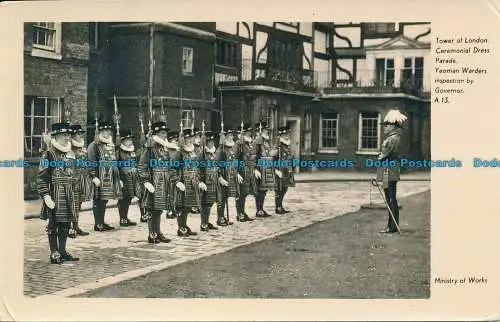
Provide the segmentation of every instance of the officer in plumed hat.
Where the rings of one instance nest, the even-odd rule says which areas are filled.
[[[101,121],[98,125],[98,134],[95,140],[88,146],[88,160],[96,164],[90,167],[90,176],[94,185],[94,193],[93,208],[95,225],[94,230],[99,232],[113,230],[114,228],[107,224],[105,220],[106,207],[109,200],[120,199],[122,195],[122,191],[123,183],[120,179],[119,169],[111,163],[117,160],[116,148],[113,139],[115,133],[115,129],[112,124],[106,121]]]
[[[291,212],[284,208],[283,201],[289,187],[294,187],[295,183],[292,162],[292,155],[290,147],[291,140],[290,137],[291,129],[287,126],[278,127],[278,132],[279,140],[277,144],[277,154],[275,158],[277,162],[280,166],[274,170],[276,175],[275,178],[276,182],[275,189],[275,198],[276,214],[285,214]]]
[[[396,198],[397,192],[397,184],[400,179],[399,154],[399,149],[401,138],[401,130],[407,117],[398,110],[394,109],[387,113],[383,123],[384,129],[385,139],[382,144],[380,153],[378,157],[378,161],[394,161],[397,166],[385,167],[379,167],[377,170],[377,181],[383,183],[385,198],[394,216],[396,224],[389,213],[388,223],[386,228],[379,232],[384,233],[392,233],[397,232],[397,223],[399,226],[399,206]]]
[[[137,169],[137,156],[133,140],[133,137],[131,129],[122,129],[120,135],[120,145],[118,148],[118,161],[123,163],[119,167],[120,178],[123,183],[122,193],[122,197],[118,202],[118,208],[120,219],[120,226],[135,226],[136,222],[131,221],[128,217],[128,213],[131,202],[133,198],[141,199],[142,191]],[[139,206],[142,215],[143,207]]]
[[[141,183],[145,188],[142,202],[147,214],[149,231],[148,238],[148,242],[153,244],[160,243],[167,243],[172,240],[168,238],[161,232],[161,215],[164,210],[168,211],[171,205],[170,200],[170,182],[173,180],[177,181],[177,178],[172,178],[170,174],[169,163],[176,156],[172,156],[168,149],[169,145],[167,138],[167,134],[169,130],[166,123],[161,121],[152,124],[151,128],[152,132],[151,143],[141,156],[138,168],[139,176]]]
[[[54,264],[59,264],[65,261],[76,261],[80,259],[72,256],[67,250],[66,246],[68,235],[70,234],[71,224],[75,222],[79,207],[78,185],[79,181],[75,175],[76,165],[71,143],[71,128],[69,123],[56,123],[51,125],[51,135],[52,137],[50,146],[43,156],[40,165],[37,181],[37,189],[40,196],[43,200],[41,215],[41,219],[48,220],[47,231],[50,250],[50,262]],[[58,163],[62,164],[59,166],[53,166]]]
[[[93,197],[93,186],[90,179],[88,167],[83,165],[87,158],[87,150],[85,146],[84,134],[86,132],[81,125],[75,124],[71,126],[71,136],[72,151],[76,158],[81,164],[76,166],[75,173],[76,178],[79,180],[78,187],[78,192],[79,206],[75,221],[75,230],[77,235],[84,236],[89,235],[89,233],[81,229],[79,225],[79,212],[80,212],[82,203],[86,201],[91,201]]]

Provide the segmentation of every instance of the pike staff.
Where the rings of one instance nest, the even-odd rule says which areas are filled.
[[[120,124],[121,114],[119,113],[117,101],[115,93],[113,99],[114,106],[114,110],[113,119],[115,123],[116,127],[116,142],[115,140],[116,146],[120,146],[121,142],[120,133]]]

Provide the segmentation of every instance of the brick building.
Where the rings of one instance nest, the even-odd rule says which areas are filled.
[[[83,124],[87,123],[87,94],[89,47],[89,32],[88,23],[58,23],[39,22],[35,23],[25,23],[24,64],[24,157],[32,162],[40,159],[42,144],[42,133],[46,130],[50,130],[51,124],[66,119]],[[36,167],[25,168],[25,196],[30,197],[34,195],[35,185]]]

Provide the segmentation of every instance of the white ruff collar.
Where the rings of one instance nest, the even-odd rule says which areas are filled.
[[[243,140],[248,143],[251,143],[252,142],[252,138],[247,136],[243,136]]]
[[[206,147],[205,150],[209,153],[215,153],[216,149],[214,145],[212,148]]]
[[[165,147],[167,147],[168,143],[167,141],[155,135],[152,136],[153,141]]]
[[[126,146],[122,144],[121,143],[120,148],[123,150],[129,152],[134,152],[135,148],[133,145],[129,147]]]
[[[100,142],[107,144],[113,144],[113,143],[112,139],[109,139],[105,138],[100,134],[99,133],[99,138]]]
[[[72,138],[71,143],[74,147],[76,147],[80,148],[84,146],[84,141],[83,139],[78,141],[73,139]]]
[[[55,147],[58,150],[64,153],[67,153],[71,151],[71,143],[69,142],[64,146],[62,145],[54,139],[51,140],[51,145]]]
[[[223,143],[225,144],[224,145],[227,147],[233,147],[235,143],[234,142],[234,141],[229,142],[227,141]]]
[[[183,145],[183,150],[187,152],[193,152],[194,150],[194,145],[185,145],[184,147]]]
[[[283,138],[280,138],[280,142],[288,146],[289,144],[290,146],[291,141]]]

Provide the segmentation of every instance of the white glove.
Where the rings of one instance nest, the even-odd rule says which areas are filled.
[[[275,170],[275,174],[280,178],[282,177],[282,172],[279,170]]]
[[[120,187],[123,188],[123,184],[124,185],[122,180],[120,180]]]
[[[219,179],[219,183],[224,186],[228,186],[228,183],[224,178],[220,177]]]
[[[153,186],[150,182],[146,182],[145,181],[144,186],[150,193],[154,193],[155,191],[154,187]]]
[[[185,191],[185,186],[182,182],[178,182],[176,185],[177,188],[182,191]]]
[[[92,179],[92,181],[96,187],[99,187],[101,183],[99,179],[96,177]]]
[[[258,179],[262,178],[261,177],[261,174],[259,170],[255,169],[254,172],[255,177]]]
[[[134,196],[131,201],[131,202],[135,202],[139,200],[139,198],[135,196]]]
[[[50,195],[47,195],[43,197],[43,199],[45,203],[48,208],[53,209],[55,208],[55,204]]]
[[[205,183],[201,182],[199,184],[199,188],[204,191],[208,190],[207,189],[207,187]]]
[[[239,184],[240,182],[240,185],[243,181],[243,177],[239,174],[237,174],[237,179]]]

